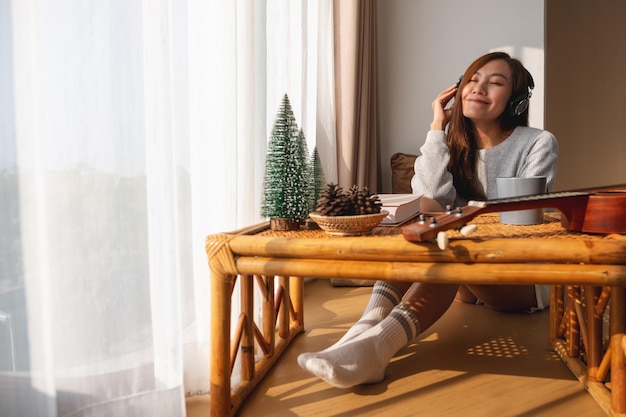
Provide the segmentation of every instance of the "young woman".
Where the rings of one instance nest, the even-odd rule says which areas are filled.
[[[442,205],[461,206],[471,199],[497,198],[495,178],[517,176],[547,176],[548,191],[551,191],[556,176],[558,146],[555,137],[548,131],[528,127],[528,101],[534,87],[532,76],[519,61],[502,52],[494,52],[480,57],[470,65],[458,83],[442,91],[432,104],[433,119],[419,158],[415,161],[415,175],[412,181],[413,192],[433,198]],[[383,381],[391,357],[434,323],[446,312],[455,298],[465,302],[482,302],[489,308],[501,311],[532,311],[545,308],[549,303],[549,287],[526,285],[467,285],[391,282],[377,281],[374,286],[369,302],[361,317],[338,342],[321,352],[303,353],[298,358],[299,366],[336,387],[346,387]],[[451,108],[446,106],[454,99]]]

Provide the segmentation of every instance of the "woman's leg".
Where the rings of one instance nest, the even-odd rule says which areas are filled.
[[[457,300],[466,303],[475,304],[478,302],[478,298],[472,293],[466,285],[460,285],[456,295],[455,300]]]
[[[489,308],[499,311],[508,312],[518,312],[527,311],[534,307],[537,307],[537,301],[534,285],[468,285],[467,288]]]
[[[442,316],[454,300],[459,285],[414,283],[410,287],[399,304],[392,309],[384,320],[355,337],[321,352],[303,354],[298,357],[298,362],[301,367],[320,378],[337,387],[349,387],[360,384],[380,382],[384,377],[385,369],[396,352],[406,345],[424,330],[428,328]]]
[[[420,325],[421,332],[425,331],[441,317],[448,309],[454,300],[459,288],[458,284],[444,284],[414,283],[405,294],[401,304],[406,305],[415,315]]]
[[[326,349],[327,350],[332,349],[347,341],[352,339],[381,322],[400,301],[412,283],[388,281],[375,281],[369,301],[361,316],[336,343]]]

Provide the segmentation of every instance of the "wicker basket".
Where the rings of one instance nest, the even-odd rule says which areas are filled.
[[[325,216],[314,212],[309,215],[312,220],[319,225],[319,227],[329,234],[343,236],[353,236],[367,234],[371,232],[389,213],[383,210],[379,213],[360,215],[336,216]]]

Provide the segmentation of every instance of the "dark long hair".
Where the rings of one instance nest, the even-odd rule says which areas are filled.
[[[479,69],[492,60],[502,59],[511,67],[512,77],[512,92],[511,97],[517,97],[528,92],[530,83],[529,74],[520,61],[503,52],[493,52],[482,56],[475,60],[467,69],[461,79],[455,98],[455,102],[451,109],[451,118],[447,138],[450,155],[449,170],[453,176],[453,183],[458,195],[465,199],[485,199],[486,197],[477,177],[476,168],[477,148],[475,136],[475,128],[473,122],[464,116],[461,103],[461,91]],[[519,115],[515,115],[508,105],[498,119],[502,131],[508,131],[517,126],[528,126],[528,108]]]

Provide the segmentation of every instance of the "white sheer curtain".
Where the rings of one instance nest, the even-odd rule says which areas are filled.
[[[333,30],[332,0],[291,1],[287,0],[269,0],[267,8],[267,78],[268,92],[267,97],[268,115],[267,122],[270,130],[283,95],[288,94],[299,127],[304,129],[309,151],[317,146],[328,183],[337,179],[334,87]]]
[[[259,203],[267,138],[282,95],[287,93],[312,150],[316,141],[330,180],[334,175],[334,106],[332,100],[332,1],[128,0],[124,1],[40,0],[0,0],[0,309],[0,415],[5,416],[184,416],[184,395],[206,393],[209,385],[209,277],[204,241],[207,234],[234,229],[259,221]]]
[[[207,52],[212,59],[203,63],[193,62],[198,56],[191,56],[190,84],[195,87],[190,101],[201,108],[210,107],[211,113],[192,122],[192,132],[197,130],[199,137],[210,131],[211,151],[223,150],[211,155],[208,164],[215,168],[208,186],[214,196],[229,196],[218,204],[198,207],[198,217],[206,216],[207,210],[213,210],[211,216],[219,220],[203,228],[196,229],[196,241],[203,240],[207,232],[218,232],[235,229],[258,221],[267,141],[283,95],[289,96],[298,125],[304,130],[310,152],[317,146],[328,182],[336,178],[332,13],[332,0],[257,0],[250,2],[220,2],[221,6],[212,6],[199,0],[189,14],[193,45],[190,49]],[[208,333],[210,326],[206,257],[199,257],[203,261],[195,268],[194,297],[195,310],[194,321],[185,330],[185,387],[187,395],[207,394],[209,387]],[[207,163],[205,153],[192,153],[197,160],[191,165],[200,171]],[[240,313],[237,309],[238,297],[234,296],[233,323]],[[233,383],[238,382],[238,369],[234,368]]]

